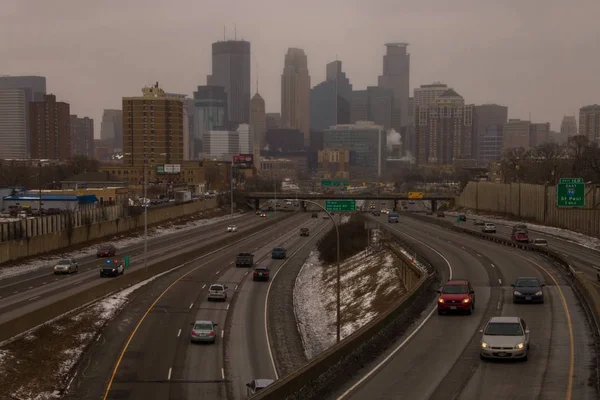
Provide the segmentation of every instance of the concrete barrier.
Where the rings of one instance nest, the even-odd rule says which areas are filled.
[[[73,311],[101,298],[140,282],[162,272],[167,271],[183,264],[190,263],[205,254],[223,247],[228,247],[266,228],[283,222],[294,215],[290,213],[273,223],[269,220],[243,232],[237,232],[222,240],[214,242],[158,263],[148,265],[148,271],[141,269],[129,272],[117,278],[106,278],[103,283],[43,307],[4,323],[0,324],[0,342],[4,341],[62,315]]]
[[[402,263],[405,276],[418,275],[418,280],[408,279],[412,284],[405,296],[396,303],[386,312],[382,314],[337,344],[328,349],[301,368],[289,375],[277,381],[252,398],[254,400],[282,400],[294,395],[298,398],[305,398],[298,394],[308,387],[321,376],[343,360],[343,359],[357,350],[389,325],[410,307],[418,296],[420,296],[427,283],[431,282],[434,278],[434,274],[429,274],[413,266],[412,261],[400,252],[396,252]]]

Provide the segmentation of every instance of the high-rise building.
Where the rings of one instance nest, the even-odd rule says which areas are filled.
[[[385,89],[377,86],[370,86],[365,90],[356,90],[352,92],[350,115],[350,123],[354,124],[358,121],[371,121],[378,125],[383,126],[385,130],[391,129],[393,124],[394,108],[394,100],[393,91],[389,89]]]
[[[483,131],[484,132],[479,132],[479,160],[482,165],[486,165],[493,161],[501,160],[503,139],[503,125],[487,125]]]
[[[29,150],[27,147],[27,129],[30,123],[27,120],[28,110],[26,113],[26,105],[27,103],[24,89],[0,89],[0,143],[3,143],[0,147],[0,159],[24,159],[28,158]]]
[[[240,124],[236,131],[238,135],[239,139],[239,143],[238,154],[253,154],[253,133],[249,124]]]
[[[466,105],[464,100],[454,89],[448,89],[438,97],[435,104],[423,107],[417,106],[415,110],[416,114],[417,164],[450,164],[462,160],[472,160],[472,139],[475,126],[473,105]]]
[[[562,143],[566,141],[569,137],[578,135],[576,116],[564,116],[561,124],[560,131],[560,135],[558,135],[557,142]]]
[[[270,152],[299,152],[304,150],[304,134],[298,129],[285,128],[281,129],[267,130],[266,138],[267,142],[267,147]]]
[[[541,144],[545,143],[550,142],[550,123],[532,123],[530,126],[530,147],[535,147]]]
[[[282,124],[281,113],[266,113],[266,120],[267,130],[272,129],[280,129],[282,128]]]
[[[251,93],[250,89],[251,59],[250,42],[233,40],[215,42],[212,45],[212,75],[207,76],[207,86],[222,86],[227,96],[227,105],[229,124],[228,129],[235,130],[240,123],[250,123],[250,99]]]
[[[283,128],[299,129],[303,134],[305,147],[309,145],[310,135],[310,77],[307,65],[307,57],[303,49],[289,48],[285,56],[284,69],[281,78],[281,110],[282,124]]]
[[[71,139],[70,116],[70,105],[65,102],[57,102],[55,95],[49,94],[44,96],[44,100],[29,103],[29,112],[31,131],[31,158],[38,159],[67,160],[71,158]]]
[[[222,131],[212,130],[205,133],[203,139],[203,156],[208,158],[215,159],[222,161],[232,161],[233,155],[240,154],[240,134],[236,131]]]
[[[181,166],[184,159],[183,120],[183,103],[181,99],[165,97],[165,93],[156,82],[155,86],[142,88],[142,97],[123,97],[123,131],[124,135],[123,152],[124,165],[140,170],[146,165],[151,168],[165,164]]]
[[[265,104],[264,100],[258,92],[252,98],[250,107],[251,109],[251,131],[253,135],[253,141],[252,152],[256,161],[255,166],[260,168],[260,151],[265,148],[266,144],[267,120],[266,122]]]
[[[183,157],[185,161],[192,159],[190,155],[191,140],[190,123],[188,111],[188,107],[189,103],[188,100],[193,102],[193,100],[188,98],[187,94],[171,93],[165,93],[165,98],[173,98],[180,99],[183,103],[183,119],[182,123],[183,129]]]
[[[473,158],[478,160],[482,159],[481,155],[484,135],[488,134],[488,142],[487,146],[489,146],[489,140],[494,140],[489,138],[489,135],[494,135],[502,130],[493,129],[488,132],[486,131],[489,126],[501,126],[507,122],[508,118],[508,107],[494,104],[475,105],[476,125],[476,130],[473,136]],[[481,161],[485,163],[490,161],[489,158]]]
[[[5,118],[0,118],[3,121],[0,130],[0,139],[3,148],[0,153],[9,155],[13,158],[27,158],[30,156],[31,140],[31,132],[29,112],[30,109],[29,104],[34,101],[43,101],[46,93],[46,78],[38,76],[0,76],[0,90],[23,90],[23,95],[12,92],[4,92],[1,106],[7,113],[9,109],[16,111],[15,117]],[[22,114],[24,114],[25,122],[25,126],[22,125]]]
[[[532,122],[518,119],[509,119],[507,123],[504,124],[502,129],[503,133],[502,142],[502,151],[512,148],[522,148],[526,150],[530,150],[530,139],[531,123]]]
[[[107,141],[104,143],[111,143],[112,147],[110,150],[111,154],[114,150],[116,152],[122,151],[123,147],[123,111],[118,109],[104,109],[103,116],[101,122],[101,126],[100,139]]]
[[[414,88],[414,93],[412,105],[413,111],[413,117],[417,115],[414,112],[417,106],[423,108],[435,104],[439,96],[449,89],[447,85],[440,82],[436,82],[432,84],[422,85],[418,88]]]
[[[81,155],[90,158],[94,158],[95,154],[94,149],[94,120],[90,118],[86,117],[79,118],[77,115],[70,115],[71,143],[72,148],[71,151],[72,155]]]
[[[597,143],[600,141],[600,105],[594,104],[596,105],[589,105],[581,108],[579,116],[579,135],[583,135],[588,137],[589,141]]]
[[[350,124],[350,106],[352,98],[352,86],[346,75],[342,70],[342,61],[334,61],[326,65],[326,80],[312,88],[310,92],[310,130],[322,131],[337,124]]]
[[[383,74],[378,77],[378,86],[383,88],[392,90],[394,97],[394,114],[392,126],[397,132],[401,132],[401,128],[412,124],[408,117],[409,82],[410,72],[410,56],[407,52],[408,43],[389,43],[385,45],[386,47],[386,53],[383,57]]]
[[[203,148],[203,139],[206,133],[210,131],[226,131],[229,124],[228,118],[227,95],[224,88],[219,86],[198,86],[198,90],[193,93],[194,103],[194,109],[191,135],[192,139],[190,146],[192,149],[193,160],[199,158],[201,153],[206,152]]]
[[[350,163],[349,170],[351,178],[354,176],[362,178],[377,178],[381,177],[385,155],[387,139],[385,130],[382,125],[377,125],[370,121],[358,121],[357,123],[345,125],[337,125],[325,130],[324,135],[324,149],[348,149],[350,153]]]

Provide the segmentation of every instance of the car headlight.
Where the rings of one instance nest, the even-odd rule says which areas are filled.
[[[488,348],[488,344],[484,342],[481,342],[481,347],[484,348]]]
[[[463,299],[462,302],[465,303],[469,303],[470,302],[470,298],[466,297],[468,298]]]
[[[438,303],[444,303],[444,299],[442,298],[438,298]]]
[[[524,347],[524,343],[520,343],[516,345],[515,348],[518,349],[523,349]]]
[[[540,291],[538,291],[534,294],[537,296],[539,296],[543,295],[543,293],[540,289]]]
[[[513,295],[522,295],[522,293],[518,291],[515,290],[513,293]]]
[[[117,270],[114,268],[113,267],[112,272],[115,272]]]

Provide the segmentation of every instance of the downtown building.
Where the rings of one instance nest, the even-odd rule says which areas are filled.
[[[115,152],[119,153],[122,152],[123,146],[123,111],[119,109],[105,109],[102,117],[100,131],[100,139],[101,143],[96,143],[103,147],[107,147],[110,154]]]
[[[74,155],[83,156],[91,159],[95,157],[94,136],[94,120],[87,117],[79,117],[76,115],[70,115],[71,143],[71,154]]]
[[[393,128],[395,108],[394,107],[394,95],[392,90],[383,88],[376,86],[370,86],[363,90],[354,90],[352,94],[350,116],[350,123],[354,124],[360,121],[372,121],[377,125],[381,125],[386,131]]]
[[[458,163],[473,162],[473,136],[475,128],[474,113],[474,106],[465,104],[464,99],[452,89],[448,89],[438,97],[435,103],[428,106],[417,106],[415,110],[417,149],[416,161],[418,165],[434,164],[447,165]]]
[[[219,86],[198,86],[196,91],[193,94],[193,102],[194,108],[191,129],[191,138],[190,143],[192,159],[198,159],[205,151],[203,141],[206,134],[211,131],[226,131],[229,125],[228,110],[228,97],[224,88]]]
[[[579,115],[579,135],[586,136],[591,143],[599,143],[600,139],[600,105],[594,104],[596,105],[589,105],[581,108]]]
[[[55,94],[47,94],[42,101],[34,101],[29,104],[29,113],[31,133],[31,142],[30,153],[32,159],[69,160],[72,154],[71,132],[70,121],[70,105],[65,102],[57,102]]]
[[[409,117],[409,101],[410,55],[407,51],[408,43],[386,43],[386,53],[383,57],[383,74],[378,77],[378,86],[392,91],[394,99],[394,108],[391,127],[404,136],[404,130],[401,128],[411,126],[412,122]]]
[[[266,138],[267,126],[267,121],[265,107],[265,102],[258,92],[252,97],[250,106],[251,110],[250,127],[253,136],[252,151],[256,167],[260,169],[260,151],[265,148],[267,144]]]
[[[29,115],[31,102],[35,102],[43,101],[46,93],[46,78],[38,76],[0,76],[0,144],[0,159],[25,159],[30,158],[31,142],[31,128]]]
[[[308,147],[310,138],[310,77],[307,64],[307,57],[303,49],[289,48],[285,56],[283,72],[281,78],[281,109],[282,127],[288,129],[297,129],[301,131],[304,136],[304,145]]]
[[[475,105],[476,125],[476,129],[473,136],[473,146],[476,151],[473,155],[476,160],[482,165],[487,165],[491,162],[500,160],[502,151],[502,127],[508,120],[508,107],[496,104]]]
[[[342,61],[334,61],[326,65],[326,80],[313,87],[310,91],[310,131],[322,131],[334,125],[350,123],[350,112],[352,97],[352,86],[346,75],[342,70]]]
[[[560,128],[560,132],[558,136],[556,141],[559,143],[565,143],[570,137],[578,135],[578,130],[576,117],[574,116],[564,116],[562,120]]]

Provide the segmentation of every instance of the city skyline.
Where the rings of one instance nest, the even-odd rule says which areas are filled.
[[[206,84],[206,76],[211,73],[211,44],[223,38],[223,26],[228,39],[244,39],[251,43],[252,94],[255,93],[254,80],[258,75],[267,112],[280,112],[280,73],[286,48],[297,47],[305,50],[313,85],[325,80],[324,65],[336,59],[344,61],[344,69],[354,88],[359,90],[377,84],[377,78],[383,71],[381,62],[387,41],[404,41],[410,43],[411,65],[410,94],[419,85],[440,81],[454,87],[472,104],[494,103],[509,106],[509,118],[527,119],[530,113],[533,121],[549,121],[553,130],[558,131],[563,115],[577,115],[580,107],[598,102],[600,82],[594,78],[599,63],[594,18],[600,11],[600,2],[582,0],[576,8],[558,0],[527,2],[485,2],[469,0],[452,6],[436,3],[432,5],[382,1],[379,7],[368,7],[358,2],[339,2],[321,3],[318,15],[307,13],[317,3],[309,1],[297,6],[263,1],[244,8],[237,2],[223,2],[218,9],[188,1],[177,2],[177,8],[156,4],[138,8],[135,3],[91,6],[68,0],[59,1],[63,7],[48,4],[7,0],[0,32],[5,37],[19,37],[1,50],[4,67],[0,73],[12,75],[39,75],[47,77],[48,91],[71,104],[72,112],[95,119],[97,137],[103,109],[118,108],[122,97],[136,95],[140,87],[159,80],[167,91],[191,95],[197,86]],[[154,24],[147,21],[177,20],[177,31],[169,24]],[[186,37],[201,37],[193,43],[196,51],[191,51]],[[481,30],[481,22],[491,18],[495,21]],[[341,18],[331,21],[328,12],[335,12]],[[111,29],[107,29],[106,20],[111,20]],[[53,28],[60,19],[61,29]]]

